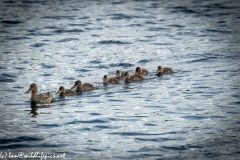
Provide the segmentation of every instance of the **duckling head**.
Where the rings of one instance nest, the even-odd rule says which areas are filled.
[[[125,80],[127,80],[131,77],[130,76],[129,72],[126,72],[124,76]]]
[[[108,81],[108,77],[109,76],[105,75],[103,77],[103,83],[107,83]]]
[[[138,66],[137,68],[136,66],[135,74],[141,74],[142,72],[142,68]]]
[[[116,77],[119,78],[121,77],[121,71],[120,70],[116,70]]]
[[[163,67],[162,66],[158,66],[158,73],[162,73],[163,71]]]
[[[32,92],[37,92],[38,90],[37,85],[34,83],[33,82],[30,86],[30,88],[24,93],[26,94]]]
[[[55,94],[64,94],[65,90],[66,89],[62,86],[60,87],[59,88],[59,89],[57,93]]]
[[[77,88],[78,87],[82,87],[82,82],[79,80],[77,80],[74,85],[71,89]]]

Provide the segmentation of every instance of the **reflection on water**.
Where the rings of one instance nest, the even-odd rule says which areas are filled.
[[[31,102],[31,107],[30,105],[31,109],[32,110],[27,110],[25,111],[30,111],[29,115],[30,113],[32,116],[33,117],[37,117],[38,113],[38,109],[46,108],[50,108],[54,106],[51,104],[40,104],[40,105],[34,102]]]
[[[5,0],[0,2],[0,31],[1,37],[0,54],[0,121],[0,151],[5,152],[42,152],[52,154],[66,153],[66,159],[127,159],[235,159],[239,157],[240,132],[239,107],[240,72],[239,65],[239,46],[240,3],[236,1],[202,1],[141,1],[77,1],[73,0],[65,1],[29,1]],[[29,103],[30,95],[23,94],[32,82],[39,86],[39,93],[51,92],[56,93],[61,85],[70,89],[76,80],[80,80],[84,83],[92,83],[96,88],[92,91],[82,92],[74,96],[62,98],[55,94],[54,101],[49,104]],[[127,71],[133,74],[137,65],[146,68],[150,73],[143,82],[125,83],[122,79],[118,85],[104,85],[102,79],[103,75],[115,76],[116,70]],[[173,68],[174,73],[170,75],[155,76],[159,65]]]

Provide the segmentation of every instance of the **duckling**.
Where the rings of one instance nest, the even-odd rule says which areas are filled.
[[[131,76],[130,76],[129,72],[126,72],[125,75],[125,82],[138,81],[140,81],[144,79],[141,75],[137,74],[135,74]]]
[[[119,79],[124,78],[125,72],[121,72],[120,70],[116,70],[116,78]]]
[[[60,88],[59,86],[59,89],[57,93],[55,93],[60,95],[60,97],[69,96],[74,96],[76,94],[73,90],[69,89],[65,89],[62,85]]]
[[[145,69],[142,69],[142,68],[138,66],[137,68],[136,66],[135,74],[138,74],[144,76],[150,73]]]
[[[76,89],[77,92],[84,91],[89,91],[94,89],[94,86],[92,84],[88,83],[81,84],[83,83],[79,80],[77,80],[74,85],[71,89],[77,88]]]
[[[164,67],[164,69],[162,66],[158,66],[157,73],[156,75],[160,76],[164,74],[172,74],[173,72],[172,68],[168,67]]]
[[[30,86],[30,88],[28,89],[29,90],[24,93],[26,94],[32,92],[31,98],[30,101],[33,102],[43,102],[50,103],[52,101],[53,97],[53,96],[50,92],[39,94],[37,94],[38,88],[36,84],[34,83],[33,82]]]
[[[115,78],[108,78],[107,74],[106,76],[105,74],[103,78],[103,83],[106,84],[117,84],[120,82]]]

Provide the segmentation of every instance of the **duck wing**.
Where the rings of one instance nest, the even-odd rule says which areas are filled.
[[[50,92],[46,92],[48,93],[37,94],[34,100],[34,101],[39,102],[43,102],[50,103],[52,101],[53,97],[53,96]]]

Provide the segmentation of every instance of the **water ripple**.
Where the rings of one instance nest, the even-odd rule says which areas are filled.
[[[79,29],[69,29],[71,30],[64,29],[66,30],[62,29],[56,29],[58,30],[54,30],[54,32],[59,33],[72,33],[77,32],[75,33],[81,32],[85,32],[83,30]]]
[[[195,120],[208,119],[215,119],[213,118],[222,119],[226,117],[222,116],[182,116],[182,118],[191,120]]]
[[[19,142],[32,141],[41,141],[45,140],[42,138],[38,138],[25,136],[19,136],[21,137],[11,138],[13,139],[8,138],[0,139],[0,144],[4,144],[13,143]]]
[[[63,39],[56,42],[66,42],[80,40],[77,38],[67,38]]]
[[[48,44],[44,43],[36,43],[30,46],[35,47],[41,47]]]
[[[42,68],[46,69],[55,68],[56,66],[52,64],[41,63]]]
[[[186,139],[182,138],[135,138],[135,140],[140,141],[145,141],[158,142],[173,141],[177,140],[178,141],[183,141]]]
[[[115,64],[111,64],[108,66],[113,67],[124,67],[125,68],[134,66],[134,64],[128,63],[117,63]]]
[[[110,123],[108,121],[99,119],[93,119],[95,120],[90,120],[82,121],[84,120],[80,121],[82,120],[78,121],[74,121],[66,123],[65,125],[73,124],[86,123]]]
[[[132,44],[129,42],[125,42],[113,40],[104,40],[102,41],[97,42],[100,44]]]
[[[15,79],[19,76],[17,74],[13,73],[3,73],[5,74],[0,74],[0,82],[14,82],[15,80],[13,79]]]
[[[15,20],[15,21],[8,20],[4,20],[0,22],[3,24],[18,24],[23,23],[25,22]]]
[[[163,134],[152,133],[148,133],[134,132],[112,132],[107,134],[111,134],[125,136],[150,136],[157,135],[161,135]]]

